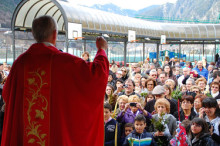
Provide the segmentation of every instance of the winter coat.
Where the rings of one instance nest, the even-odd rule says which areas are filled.
[[[177,127],[176,123],[176,119],[173,115],[169,114],[165,114],[167,115],[164,115],[166,122],[167,120],[167,124],[171,137],[173,135]],[[156,115],[152,115],[152,118],[156,120],[157,121],[159,121],[159,118],[158,114],[154,114]],[[155,129],[154,131],[156,132]]]
[[[135,140],[133,142],[133,146],[157,146],[157,145],[152,135],[149,133],[145,131],[144,132],[140,134],[135,131],[137,130],[135,130],[131,132],[126,138],[123,144],[123,146],[129,146],[129,142],[131,145],[131,139]]]
[[[182,109],[180,112],[180,120],[178,116],[178,112],[177,110],[174,114],[174,118],[175,117],[177,121],[181,121],[181,122],[186,119],[185,118],[184,112]],[[191,113],[188,118],[189,121],[190,119],[190,121],[195,118],[197,114],[195,112],[193,108],[192,107]]]
[[[205,133],[200,136],[198,137],[200,138],[196,138],[196,136],[192,141],[192,146],[217,146],[212,139],[210,135],[210,134]]]
[[[119,113],[119,115],[117,117],[117,121],[120,123],[134,123],[134,121],[135,117],[139,114],[143,114],[143,112],[138,109],[139,110],[135,113],[133,113],[130,109],[130,107],[124,114],[123,111]],[[148,114],[149,115],[145,116],[146,120],[148,119],[152,119],[152,115],[148,112]]]
[[[202,76],[206,78],[207,81],[208,79],[208,72],[209,74],[208,70],[203,67],[204,68],[200,71],[198,67],[196,66],[196,67],[192,69],[196,71],[197,71],[200,76],[202,75]]]

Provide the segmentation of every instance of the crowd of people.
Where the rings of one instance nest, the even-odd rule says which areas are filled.
[[[173,58],[165,61],[161,66],[155,58],[150,62],[146,58],[145,62],[133,63],[128,67],[116,65],[114,61],[111,62],[108,79],[108,83],[106,89],[104,105],[105,139],[105,146],[121,145],[125,146],[134,145],[143,146],[152,145],[169,146],[167,145],[175,146],[179,145],[184,146],[216,146],[220,145],[220,75],[220,71],[216,66],[215,62],[207,63],[204,57],[201,61],[186,62],[182,59],[175,59]]]
[[[201,61],[194,60],[194,62],[186,62],[182,59],[176,59],[172,58],[169,60],[165,60],[162,66],[155,58],[151,63],[147,58],[144,62],[133,63],[128,67],[116,65],[113,60],[109,67],[108,82],[106,88],[104,98],[104,122],[103,126],[105,130],[104,139],[104,146],[130,146],[128,145],[137,146],[169,146],[167,145],[176,146],[216,146],[220,145],[220,72],[214,61],[208,64],[204,57]],[[0,137],[2,132],[4,114],[5,110],[5,106],[2,96],[2,90],[12,67],[5,62],[0,65]],[[84,52],[82,56],[84,68],[89,67],[85,64],[90,64],[89,52]],[[97,41],[97,48],[104,53],[101,47],[107,48],[106,43],[101,37]],[[34,81],[28,80],[30,87]],[[46,72],[41,72],[42,77]],[[97,69],[102,69],[98,67],[92,66]],[[97,128],[98,125],[92,125]],[[97,75],[96,82],[99,77]]]
[[[104,117],[105,139],[105,146],[122,145],[124,146],[135,145],[145,146],[150,145],[158,145],[165,146],[169,145],[174,146],[180,145],[187,146],[207,146],[205,145],[215,146],[220,145],[220,91],[220,72],[213,61],[209,64],[205,61],[194,61],[194,65],[190,62],[184,62],[181,58],[180,61],[173,59],[164,62],[163,66],[160,65],[155,58],[151,63],[147,60],[143,63],[132,63],[129,67],[119,66],[114,63],[110,64],[109,76],[104,99]],[[5,82],[10,71],[11,66],[6,63],[0,64],[0,77],[1,81],[0,90],[1,95]],[[2,97],[0,95],[0,104],[1,108],[0,117],[0,129],[2,132],[4,111],[4,105]],[[90,61],[88,52],[83,53],[83,58],[86,62]],[[175,96],[180,93],[181,93],[179,99]]]

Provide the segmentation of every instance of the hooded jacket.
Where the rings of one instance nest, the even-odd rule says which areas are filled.
[[[132,143],[131,141],[133,141],[133,145],[134,146],[157,146],[157,145],[152,135],[149,133],[145,131],[142,133],[141,134],[136,132],[136,130],[133,131],[126,137],[124,142],[123,145],[124,146],[130,146],[128,145]]]

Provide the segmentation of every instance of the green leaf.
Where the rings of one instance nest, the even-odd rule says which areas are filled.
[[[35,138],[34,140],[33,138],[29,140],[28,143],[34,143],[35,142]]]
[[[47,134],[41,134],[41,138],[44,139],[46,135]]]

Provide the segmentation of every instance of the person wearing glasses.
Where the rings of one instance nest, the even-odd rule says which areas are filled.
[[[155,80],[156,82],[157,77],[157,73],[156,69],[152,69],[150,72],[149,76]]]
[[[211,93],[212,97],[216,99],[220,99],[220,93],[219,92],[220,86],[219,82],[212,82],[210,86],[211,88]]]
[[[145,83],[146,90],[144,91],[147,93],[152,92],[154,88],[157,84],[155,80],[152,78],[148,78]]]
[[[190,91],[196,93],[196,95],[202,94],[201,93],[201,88],[199,86],[193,85],[190,90],[192,90]]]
[[[128,79],[128,77],[129,77],[127,72],[128,72],[126,68],[127,67],[123,67],[121,68],[122,74],[122,78],[120,78],[124,81]]]

